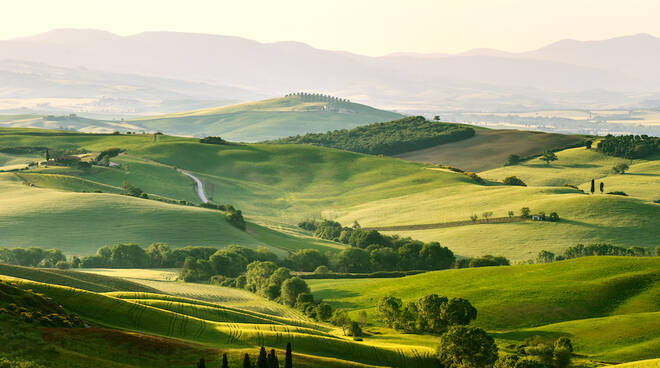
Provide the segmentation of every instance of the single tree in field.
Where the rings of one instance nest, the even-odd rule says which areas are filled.
[[[268,368],[268,360],[266,351],[264,346],[260,347],[260,352],[257,361],[257,368]]]
[[[485,222],[488,222],[488,218],[492,216],[493,214],[493,212],[491,211],[487,211],[482,213],[482,217],[487,221]]]
[[[530,208],[526,207],[522,207],[520,212],[522,217],[527,218],[529,217],[531,212]]]
[[[573,347],[571,341],[566,337],[559,337],[555,342],[553,348],[553,357],[554,365],[558,368],[567,368],[570,364],[573,351]]]
[[[268,367],[271,368],[279,368],[279,362],[276,353],[274,349],[271,349],[271,350],[268,355]]]
[[[600,184],[600,189],[601,195],[604,191],[604,182],[601,181]]]
[[[593,143],[592,140],[587,140],[586,142],[585,140],[585,145],[586,149],[591,149]]]
[[[221,368],[228,368],[228,361],[226,353],[223,353],[222,358],[222,364]]]
[[[541,160],[546,162],[546,165],[549,165],[550,162],[558,160],[558,159],[555,153],[554,152],[546,151],[545,151],[541,157]]]
[[[479,217],[475,214],[474,214],[470,216],[470,220],[473,222],[476,222],[478,218]]]
[[[510,218],[514,216],[514,211],[508,211],[508,215]]]
[[[435,115],[433,119],[433,120],[438,121],[440,120],[440,116],[436,115]]]
[[[625,163],[621,163],[614,166],[613,169],[614,172],[620,174],[625,174],[625,172],[629,169],[629,165]]]
[[[591,183],[590,190],[591,194],[594,194],[595,190],[595,180],[593,179],[592,178]]]
[[[243,368],[252,368],[249,355],[247,353],[244,355],[243,362]]]
[[[284,368],[291,368],[293,367],[292,362],[292,347],[290,342],[287,343],[285,359],[285,364]]]
[[[506,165],[514,165],[520,162],[521,158],[519,155],[515,154],[510,154],[508,157]]]
[[[438,348],[438,357],[445,366],[450,367],[473,368],[491,368],[498,358],[498,350],[493,339],[483,330],[479,328],[464,326],[452,326],[446,333],[441,336]]]

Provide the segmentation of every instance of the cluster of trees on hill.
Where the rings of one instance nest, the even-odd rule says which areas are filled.
[[[591,256],[629,256],[638,257],[651,256],[655,253],[655,256],[660,256],[660,246],[655,248],[655,252],[654,252],[647,248],[636,246],[628,248],[620,247],[605,243],[595,243],[586,246],[582,244],[567,248],[561,255],[555,255],[554,253],[544,250],[541,251],[537,256],[536,263],[547,263],[569,259]]]
[[[323,102],[349,102],[349,99],[340,98],[333,96],[316,93],[296,92],[285,95],[285,97],[295,96],[300,97],[302,101],[309,102],[314,102],[318,101]]]
[[[340,223],[330,220],[304,221],[299,223],[299,227],[314,232],[314,236],[324,239],[340,242],[351,246],[332,256],[327,264],[333,271],[345,273],[357,272],[361,273],[379,271],[443,270],[441,269],[509,265],[510,261],[505,258],[488,255],[482,257],[457,259],[451,250],[437,242],[431,242],[427,243],[407,237],[389,236],[372,229],[362,229],[357,222],[351,227],[343,227]]]
[[[10,264],[31,267],[45,267],[49,268],[56,267],[61,267],[65,265],[66,261],[66,256],[58,249],[44,249],[37,247],[30,247],[28,248],[0,248],[0,263]]]
[[[607,135],[605,138],[598,142],[597,147],[598,150],[608,155],[632,159],[645,157],[652,154],[660,152],[660,138],[646,135],[629,135],[619,136]]]
[[[189,256],[185,260],[179,277],[185,281],[209,281],[216,285],[246,289],[274,301],[297,308],[309,317],[321,320],[328,320],[332,314],[330,306],[314,299],[306,282],[302,279],[293,275],[290,266],[294,269],[308,269],[322,263],[327,263],[327,257],[316,250],[302,250],[281,261],[276,255],[267,249],[261,247],[256,250],[238,246],[232,245],[211,253],[202,254],[202,257]]]
[[[223,145],[228,144],[230,143],[226,141],[220,137],[216,136],[210,136],[199,139],[199,142],[205,144],[214,144]]]
[[[300,227],[314,232],[316,237],[340,242],[351,246],[334,255],[330,263],[333,270],[339,272],[359,272],[409,270],[437,270],[450,268],[454,266],[456,259],[452,251],[436,242],[426,243],[408,238],[403,238],[396,236],[387,236],[375,230],[361,229],[357,223],[352,227],[343,227],[340,223],[330,220],[321,221],[304,221],[299,224]]]
[[[401,299],[391,296],[385,296],[380,298],[377,305],[377,311],[380,317],[389,327],[408,333],[420,333],[443,334],[452,326],[461,325],[467,325],[477,317],[477,311],[467,299],[441,297],[435,294],[431,294],[404,305]]]
[[[446,143],[462,140],[473,136],[475,132],[473,128],[455,124],[427,121],[423,116],[416,116],[383,123],[376,123],[358,127],[348,130],[344,129],[323,133],[311,133],[265,142],[280,144],[310,144],[362,153],[392,155],[421,149]]]

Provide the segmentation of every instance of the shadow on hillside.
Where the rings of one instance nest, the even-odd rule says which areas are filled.
[[[357,308],[361,305],[352,302],[342,301],[337,301],[336,299],[350,298],[360,296],[360,293],[344,290],[330,289],[327,289],[314,293],[314,295],[321,299],[333,299],[332,303],[334,307],[339,308]]]
[[[572,220],[568,219],[563,219],[562,217],[559,222],[561,223],[584,227],[587,228],[592,228],[596,229],[597,228],[601,228],[601,226],[581,221]]]
[[[624,176],[630,175],[631,176],[641,176],[656,177],[660,176],[659,174],[647,173],[625,173]]]
[[[600,167],[600,165],[592,164],[572,164],[568,165],[562,165],[563,167],[572,168],[595,168]]]

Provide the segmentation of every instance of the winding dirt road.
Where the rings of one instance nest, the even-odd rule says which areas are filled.
[[[196,177],[189,173],[183,170],[179,169],[177,169],[179,172],[193,179],[193,180],[196,184],[197,188],[197,193],[200,199],[203,203],[208,203],[208,199],[205,195],[202,182]]]

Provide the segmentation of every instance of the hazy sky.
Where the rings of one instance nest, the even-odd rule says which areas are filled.
[[[43,32],[57,28],[95,28],[126,35],[149,31],[175,31],[235,35],[264,42],[293,40],[307,43],[318,48],[344,50],[370,55],[381,55],[397,51],[418,52],[459,52],[478,47],[496,48],[508,51],[526,51],[565,38],[582,40],[601,39],[645,32],[660,37],[660,0],[375,0],[236,0],[230,1],[216,0],[2,0],[2,19],[0,23],[0,40]]]

